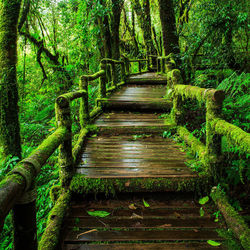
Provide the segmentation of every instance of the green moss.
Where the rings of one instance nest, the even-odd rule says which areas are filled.
[[[69,208],[70,198],[71,200],[71,195],[70,191],[68,191],[62,190],[62,193],[58,199],[55,206],[53,208],[50,213],[48,217],[47,223],[46,230],[43,235],[40,242],[39,241],[38,249],[41,250],[48,250],[57,249],[58,246],[61,227],[63,220]]]
[[[210,124],[210,125],[218,134],[226,136],[229,141],[231,141],[236,144],[239,150],[243,153],[250,154],[250,134],[244,131],[238,127],[223,120],[218,118],[211,119]]]
[[[160,191],[178,191],[189,192],[187,191],[199,192],[207,190],[207,185],[211,182],[210,178],[203,176],[199,178],[145,178],[117,178],[113,179],[105,178],[86,178],[84,175],[78,174],[73,177],[70,187],[71,191],[77,194],[84,194],[93,193],[95,194],[100,193],[104,193],[108,196],[109,195],[114,195],[118,192],[136,192],[147,191],[151,192]]]
[[[250,243],[250,230],[243,218],[239,215],[235,209],[229,204],[228,199],[224,192],[218,188],[214,187],[212,190],[210,195],[222,213],[227,223],[227,224],[233,231],[236,236],[240,241],[244,249],[249,249]]]

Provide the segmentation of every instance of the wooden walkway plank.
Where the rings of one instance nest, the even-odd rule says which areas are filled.
[[[221,249],[226,249],[222,246],[216,247],[211,246],[206,243],[159,243],[143,244],[143,246],[140,244],[135,244],[131,243],[129,244],[103,244],[93,245],[83,244],[79,246],[78,244],[76,245],[72,244],[72,245],[68,244],[64,246],[63,250],[188,250],[196,250],[200,249],[204,250]]]

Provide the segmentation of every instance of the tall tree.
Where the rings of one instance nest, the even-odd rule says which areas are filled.
[[[15,156],[21,157],[21,147],[20,130],[18,114],[18,92],[16,71],[17,55],[17,28],[21,3],[21,0],[1,0],[0,3],[0,73],[0,145],[3,149],[4,156],[10,155]]]
[[[178,38],[177,34],[175,17],[173,4],[173,0],[158,0],[159,4],[160,16],[162,27],[163,40],[163,44],[165,55],[172,53],[178,54],[180,51],[178,42]]]
[[[144,42],[146,47],[147,53],[148,54],[157,54],[157,51],[153,43],[151,29],[151,21],[150,8],[150,4],[149,0],[143,0],[142,5],[141,5],[139,0],[131,0],[131,2],[132,6],[136,13],[139,25],[142,30],[143,34]]]
[[[120,59],[120,22],[122,7],[123,9],[124,0],[101,0],[100,2],[103,7],[107,9],[111,4],[111,11],[106,11],[106,12],[102,18],[99,18],[98,22],[100,26],[101,30],[101,35],[103,43],[105,57],[116,59]]]

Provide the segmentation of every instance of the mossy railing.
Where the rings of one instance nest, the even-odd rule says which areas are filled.
[[[60,168],[59,173],[60,183],[58,199],[48,218],[47,227],[38,248],[43,250],[46,249],[54,249],[58,242],[58,237],[63,216],[66,212],[71,195],[68,188],[74,173],[74,167],[87,135],[89,131],[88,126],[95,117],[102,112],[102,107],[98,106],[98,102],[91,112],[89,111],[88,88],[89,82],[99,79],[99,98],[106,98],[107,95],[116,89],[126,81],[126,70],[124,61],[120,61],[109,59],[102,59],[100,67],[100,71],[92,75],[86,75],[82,76],[79,84],[79,90],[61,95],[56,100],[55,108],[56,112],[57,128],[55,132],[42,142],[42,144],[30,154],[30,156],[20,162],[0,183],[0,233],[2,229],[4,221],[8,213],[13,209],[14,227],[14,241],[15,249],[37,249],[36,222],[36,196],[35,179],[42,167],[58,147],[59,149],[59,155],[58,160]],[[78,139],[73,148],[72,143],[72,133],[71,129],[72,125],[70,103],[76,99],[80,99],[79,119],[81,129],[79,133]],[[121,65],[121,83],[117,83],[115,77],[116,65]],[[108,77],[112,82],[112,86],[108,88]]]
[[[145,72],[152,71],[154,70],[154,66],[156,69],[156,62],[157,56],[153,55],[148,55],[146,59],[131,59],[124,55],[122,55],[122,60],[124,63],[125,64],[126,76],[137,74],[140,74]],[[137,63],[138,65],[138,72],[131,72],[131,66],[133,63]],[[143,64],[145,64],[146,62],[146,66],[144,70],[143,69]]]
[[[180,70],[176,68],[176,62],[174,53],[164,57],[157,57],[157,73],[166,74],[168,83],[168,91],[172,92],[173,106],[171,113],[171,119],[177,127],[177,132],[191,148],[194,152],[198,154],[205,167],[205,172],[210,175],[215,175],[217,171],[222,158],[221,145],[221,137],[224,136],[234,145],[239,149],[240,153],[249,155],[250,151],[250,134],[244,131],[238,127],[225,121],[226,120],[221,119],[221,114],[222,106],[225,96],[224,92],[220,90],[201,88],[189,85],[183,85],[183,79]],[[196,100],[200,103],[204,103],[206,108],[206,143],[204,144],[201,142],[183,126],[182,118],[184,113],[183,106],[184,102],[188,99]]]
[[[224,92],[220,90],[201,88],[189,85],[183,85],[183,80],[181,72],[176,66],[176,62],[174,54],[171,54],[165,57],[157,57],[157,74],[166,74],[167,78],[167,92],[172,94],[173,106],[171,113],[171,119],[176,126],[176,130],[180,137],[190,146],[192,151],[198,154],[200,160],[204,166],[204,172],[207,177],[212,176],[215,180],[219,172],[223,157],[221,150],[222,146],[221,136],[225,136],[230,143],[236,146],[240,154],[245,154],[248,158],[250,154],[250,134],[244,131],[238,127],[222,119],[221,118],[221,114],[222,106],[225,96]],[[250,229],[242,218],[229,203],[227,198],[223,191],[218,188],[213,188],[211,194],[213,200],[223,215],[228,226],[231,228],[235,235],[240,241],[244,249],[248,249],[250,242]],[[206,120],[206,142],[204,144],[199,140],[189,131],[184,127],[182,118],[184,113],[183,104],[188,99],[196,100],[201,104],[205,104]]]

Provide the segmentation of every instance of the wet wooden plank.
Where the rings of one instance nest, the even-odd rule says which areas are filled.
[[[184,243],[161,243],[139,244],[135,244],[131,243],[125,244],[90,244],[92,245],[84,244],[71,244],[73,245],[68,244],[64,246],[63,250],[188,250],[196,250],[200,249],[204,250],[221,249],[227,249],[222,246],[216,247],[211,246],[207,243],[188,242]]]
[[[180,161],[164,163],[165,164],[151,163],[141,163],[143,162],[138,163],[120,162],[110,162],[112,163],[105,161],[92,163],[87,160],[82,160],[78,166],[77,168],[86,167],[90,167],[107,168],[118,168],[116,167],[123,168],[147,168],[172,169],[187,169],[187,167],[184,163]]]
[[[123,216],[130,217],[135,213],[140,216],[144,218],[156,218],[154,217],[161,218],[192,218],[198,220],[200,219],[200,207],[192,206],[190,209],[190,204],[185,204],[187,205],[186,209],[185,207],[177,208],[172,206],[163,208],[155,205],[154,203],[148,202],[150,204],[150,208],[145,208],[143,204],[137,204],[133,202],[128,203],[126,207],[121,208],[121,207],[110,208],[110,203],[102,206],[100,203],[96,208],[96,204],[92,205],[93,204],[87,204],[72,206],[70,218],[81,218],[89,217],[87,211],[97,208],[102,211],[104,210],[110,213],[112,217],[119,217]],[[129,204],[135,204],[136,209],[134,210],[129,209]],[[209,213],[205,212],[205,214],[203,218],[210,217]]]
[[[96,228],[101,228],[105,226],[107,228],[122,228],[120,229],[129,228],[127,229],[144,228],[148,229],[150,228],[175,229],[179,228],[186,229],[218,228],[218,224],[213,221],[209,218],[155,218],[151,218],[131,219],[132,216],[124,218],[124,217],[105,218],[97,219],[93,217],[79,218],[76,224],[76,218],[71,218],[66,220],[67,226],[70,228],[77,227],[81,229],[83,228],[87,228],[91,229]]]
[[[77,168],[77,173],[80,173],[89,176],[96,174],[102,176],[112,175],[119,176],[124,176],[133,177],[161,175],[161,176],[166,175],[196,175],[188,169],[186,168],[148,168],[150,167],[144,168],[136,168],[138,167],[132,168],[119,167],[113,168],[109,168],[107,163],[107,168],[99,167],[98,168],[98,163],[96,166],[92,167],[87,167]]]
[[[178,241],[189,240],[222,240],[214,230],[206,230],[202,231],[198,230],[198,232],[193,230],[177,230],[161,231],[155,230],[145,231],[137,229],[132,231],[103,231],[93,232],[77,237],[82,231],[77,232],[69,231],[65,238],[64,242],[67,243],[88,242],[95,241],[152,241],[156,240],[165,241],[163,240],[170,241],[175,241],[180,240]]]

